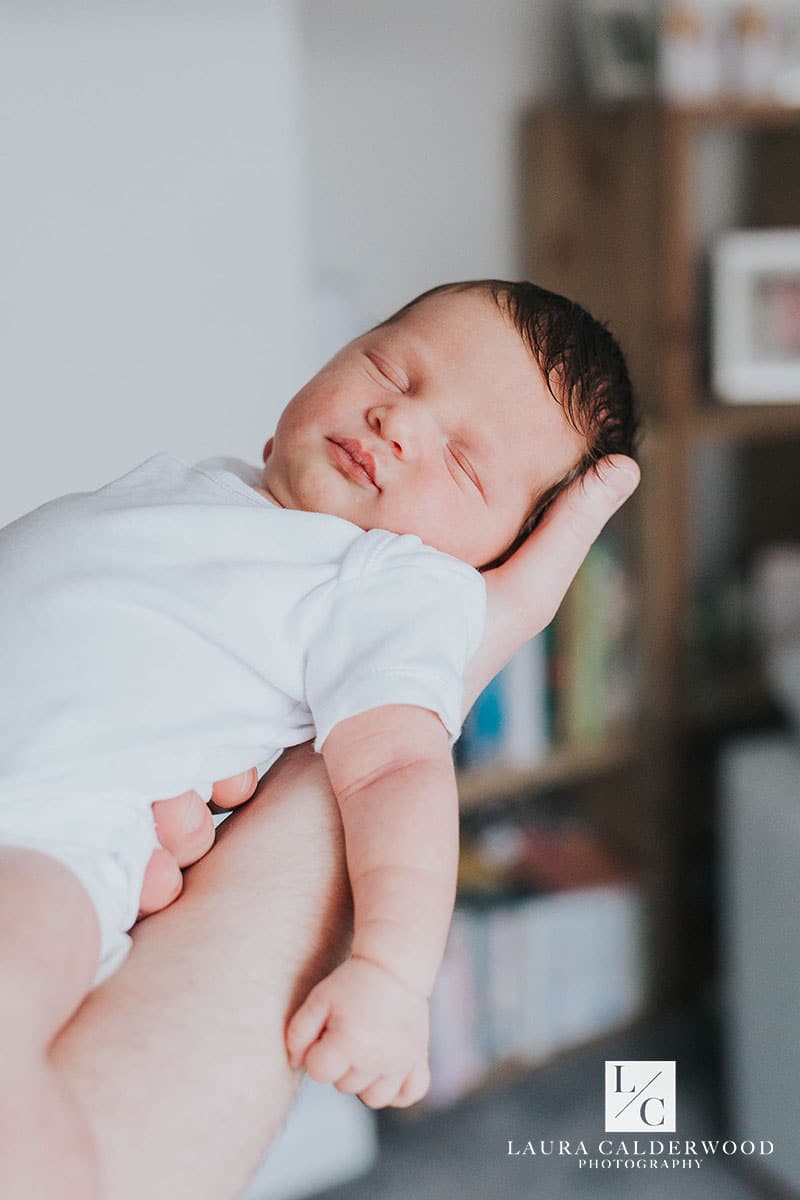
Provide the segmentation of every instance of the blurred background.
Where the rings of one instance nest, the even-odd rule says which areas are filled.
[[[626,350],[645,416],[642,488],[593,550],[551,628],[522,651],[475,705],[457,747],[463,815],[461,896],[432,1008],[432,1094],[412,1113],[375,1115],[329,1089],[305,1087],[280,1139],[249,1188],[248,1200],[309,1196],[357,1199],[594,1195],[740,1198],[800,1194],[798,853],[800,848],[800,8],[798,3],[509,0],[139,0],[0,0],[0,307],[0,525],[58,493],[95,487],[163,448],[190,460],[227,453],[254,461],[291,393],[343,343],[429,286],[452,279],[528,277],[578,300],[611,325]],[[603,1061],[676,1061],[678,1139],[668,1168],[633,1169],[612,1134],[607,1169],[579,1165],[574,1148],[604,1138]],[[707,1139],[694,1169],[684,1139]]]

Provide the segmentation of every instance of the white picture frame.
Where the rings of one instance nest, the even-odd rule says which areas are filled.
[[[712,382],[716,398],[725,403],[800,403],[800,229],[728,232],[720,238],[713,251],[711,276]]]

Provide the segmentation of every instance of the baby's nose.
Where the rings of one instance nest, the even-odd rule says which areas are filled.
[[[407,459],[416,455],[422,443],[422,415],[411,411],[411,405],[396,404],[378,407],[372,410],[373,426],[385,442],[389,443],[394,454],[399,458]]]

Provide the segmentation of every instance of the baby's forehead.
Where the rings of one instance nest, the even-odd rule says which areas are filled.
[[[461,366],[472,373],[475,383],[514,385],[515,381],[525,388],[542,377],[536,357],[504,306],[483,290],[445,292],[422,300],[393,317],[373,331],[403,344],[407,352],[414,354],[421,363],[441,372]]]
[[[454,332],[470,329],[479,324],[495,324],[499,326],[513,327],[510,317],[502,302],[498,302],[488,291],[478,288],[448,290],[422,298],[392,317],[386,324],[428,330],[450,326]]]

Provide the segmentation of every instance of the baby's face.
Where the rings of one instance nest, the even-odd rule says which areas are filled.
[[[342,349],[289,403],[265,449],[264,490],[283,507],[338,515],[362,528],[417,534],[424,542],[478,567],[494,559],[513,541],[536,496],[558,480],[582,457],[584,443],[548,390],[544,378],[513,325],[484,293],[473,291],[438,295],[422,302],[396,322],[363,335]]]

